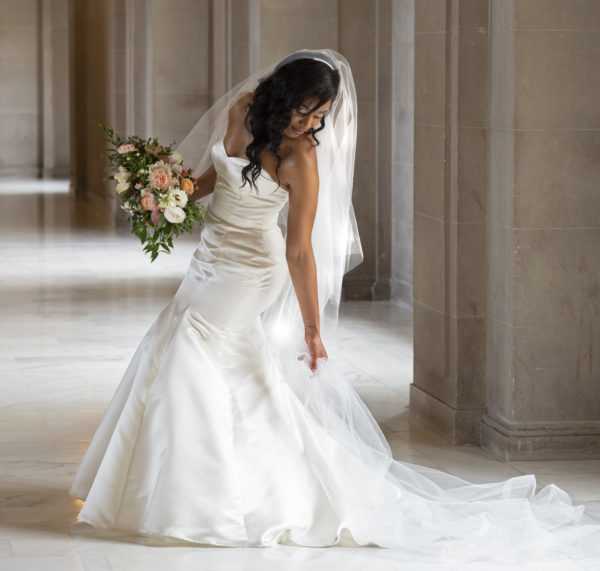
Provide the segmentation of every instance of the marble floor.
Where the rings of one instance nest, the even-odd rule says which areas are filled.
[[[125,234],[85,228],[74,219],[68,197],[51,184],[52,191],[11,194],[9,182],[0,186],[0,311],[0,570],[86,571],[272,569],[350,570],[427,569],[391,562],[384,549],[339,547],[322,549],[288,547],[245,549],[153,545],[149,540],[91,528],[76,518],[81,503],[67,494],[72,477],[107,404],[141,336],[176,289],[194,248],[194,240],[181,240],[172,256],[161,256],[153,265],[141,252],[138,240]],[[343,361],[350,380],[386,433],[396,458],[440,469],[475,482],[495,481],[534,472],[540,485],[554,482],[571,494],[575,502],[587,504],[587,518],[600,521],[600,460],[502,463],[476,447],[453,447],[408,416],[408,391],[412,376],[412,313],[393,304],[352,302],[343,305],[338,335],[332,348]],[[563,560],[525,569],[600,569],[600,560]],[[505,569],[481,564],[460,569]],[[434,570],[455,568],[436,564],[426,568]]]

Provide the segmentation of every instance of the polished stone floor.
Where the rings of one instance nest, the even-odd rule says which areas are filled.
[[[0,184],[0,313],[0,570],[81,571],[273,569],[350,570],[426,569],[391,563],[385,549],[340,547],[321,549],[287,547],[263,549],[244,549],[154,545],[148,540],[94,529],[76,519],[80,504],[67,494],[71,479],[108,402],[141,336],[177,287],[194,246],[193,239],[179,242],[173,255],[160,257],[153,265],[141,252],[139,242],[129,235],[86,228],[73,219],[71,206],[56,183],[15,195],[7,182]],[[339,332],[332,349],[342,358],[350,380],[384,429],[397,459],[434,467],[476,482],[495,481],[522,474],[535,473],[539,484],[555,483],[570,493],[576,503],[587,503],[589,518],[600,520],[600,460],[573,462],[501,462],[475,447],[453,447],[408,417],[408,389],[412,374],[412,313],[388,302],[343,304]],[[600,569],[600,560],[554,562],[526,569]],[[476,565],[460,569],[499,569],[504,567]],[[435,563],[427,570],[451,569]]]

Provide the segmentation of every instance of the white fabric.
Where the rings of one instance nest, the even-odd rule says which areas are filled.
[[[277,222],[289,196],[264,171],[258,182],[258,191],[240,185],[240,172],[246,160],[227,156],[221,138],[213,142],[210,157],[219,175],[200,240],[180,288],[142,340],[90,444],[69,493],[86,500],[78,518],[93,525],[212,544],[232,546],[265,546],[288,542],[308,546],[332,546],[348,533],[357,544],[390,547],[390,560],[413,561],[556,561],[568,554],[581,556],[599,554],[600,525],[582,524],[583,507],[573,505],[568,495],[552,484],[537,492],[533,474],[484,485],[472,484],[442,472],[393,459],[389,447],[374,418],[336,366],[334,357],[320,361],[315,375],[297,355],[303,348],[285,324],[268,319],[269,331],[263,327],[265,311],[279,304],[288,279],[284,238]]]
[[[324,59],[333,62],[340,75],[338,94],[331,106],[325,121],[326,128],[316,134],[320,144],[316,147],[319,173],[319,195],[317,212],[312,235],[312,242],[318,274],[318,293],[322,330],[327,331],[336,327],[344,274],[359,264],[364,259],[352,202],[353,177],[357,127],[357,97],[350,67],[345,57],[333,50],[325,49],[316,51],[302,50],[293,53],[282,61],[287,61],[307,53],[322,54]],[[183,155],[185,165],[192,167],[197,175],[203,173],[211,164],[211,148],[226,134],[228,110],[244,93],[254,90],[261,79],[271,73],[278,64],[272,64],[255,73],[234,87],[211,106],[176,149]],[[289,276],[277,299],[270,308],[265,318],[267,331],[302,332],[302,320]],[[287,205],[280,211],[279,226],[286,235]],[[202,201],[210,205],[213,194]]]

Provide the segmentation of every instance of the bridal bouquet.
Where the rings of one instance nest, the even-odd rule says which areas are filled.
[[[172,238],[186,231],[191,232],[195,222],[202,224],[204,220],[205,208],[187,199],[198,187],[191,170],[183,168],[181,155],[170,146],[161,145],[156,138],[144,139],[137,136],[122,138],[111,128],[98,123],[111,147],[103,156],[111,163],[105,168],[117,171],[104,179],[117,181],[116,190],[119,195],[122,209],[128,213],[128,222],[132,223],[132,231],[140,240],[144,246],[144,251],[151,254],[151,261],[154,261],[160,252],[170,253],[173,247]]]

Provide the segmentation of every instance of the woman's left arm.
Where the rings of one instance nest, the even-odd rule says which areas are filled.
[[[212,163],[209,168],[201,175],[195,179],[197,188],[189,197],[190,200],[197,200],[213,192],[217,176],[216,169]]]
[[[316,153],[313,148],[299,154],[291,164],[286,165],[285,176],[289,190],[289,203],[286,244],[286,257],[293,285],[299,304],[305,327],[305,339],[311,358],[310,369],[316,370],[318,357],[328,357],[320,337],[320,327],[316,265],[311,240],[312,230],[316,213],[319,186]]]

